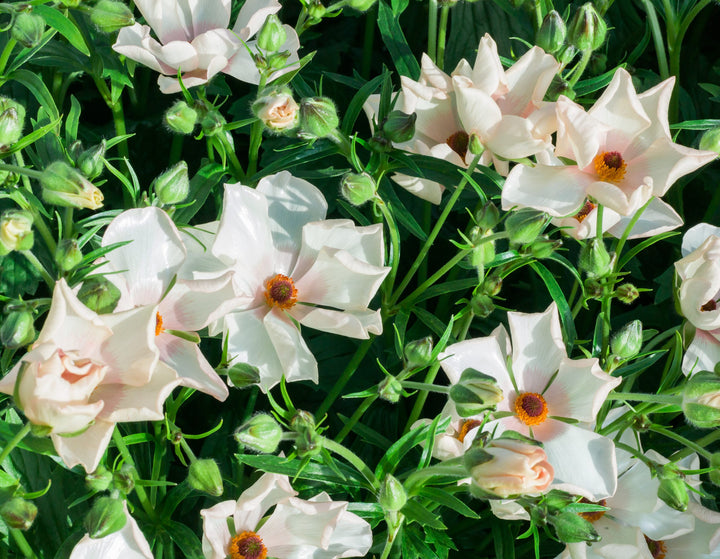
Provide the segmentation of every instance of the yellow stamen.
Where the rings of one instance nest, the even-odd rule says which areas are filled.
[[[456,438],[461,442],[463,442],[469,431],[481,425],[482,421],[471,419],[463,422],[462,426]]]
[[[233,537],[228,548],[228,554],[230,559],[265,559],[267,556],[267,550],[261,538],[255,533],[251,531],[245,531]]]
[[[588,200],[580,210],[574,217],[581,224],[588,216],[597,206],[597,205],[593,203]]]
[[[294,306],[297,301],[297,291],[291,278],[281,274],[278,274],[265,282],[265,296],[267,304],[271,307],[276,306],[282,309],[286,310]]]
[[[164,332],[163,324],[163,320],[162,317],[159,312],[156,312],[156,318],[155,335],[157,336],[163,332]]]
[[[599,179],[605,182],[618,183],[623,179],[627,169],[627,164],[620,153],[615,150],[610,152],[603,152],[595,156],[593,160],[594,167]]]
[[[543,423],[547,417],[549,411],[545,400],[542,395],[535,393],[520,393],[516,399],[514,405],[515,412],[518,418],[524,423],[529,426],[534,426]]]
[[[667,547],[664,541],[660,540],[656,541],[649,538],[645,535],[645,539],[653,559],[665,559],[667,552]]]

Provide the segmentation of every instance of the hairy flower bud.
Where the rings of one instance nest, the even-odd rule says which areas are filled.
[[[186,162],[181,161],[160,175],[153,181],[152,186],[159,200],[162,205],[172,205],[180,203],[186,199],[189,193],[190,186],[189,182],[188,167]]]
[[[342,196],[350,203],[355,206],[360,206],[376,197],[377,185],[372,177],[366,173],[356,174],[358,173],[348,173],[342,177],[340,191]]]
[[[591,51],[596,50],[601,47],[605,40],[607,30],[607,26],[603,19],[597,12],[595,8],[591,2],[588,2],[577,9],[568,28],[568,41],[579,50],[584,51]]]
[[[711,482],[716,486],[720,486],[720,452],[715,452],[710,458],[710,462],[709,466],[714,469],[708,474],[708,476]]]
[[[417,118],[417,113],[407,114],[399,110],[393,110],[388,115],[383,122],[381,127],[384,137],[394,143],[401,143],[406,142],[412,139],[415,133],[415,125]]]
[[[701,428],[716,428],[720,426],[720,376],[713,372],[702,371],[690,377],[685,384],[682,401],[682,408],[686,418],[692,424]]]
[[[479,293],[474,295],[471,301],[471,307],[474,314],[481,318],[486,318],[495,310],[495,306],[490,296],[484,293]]]
[[[270,13],[267,17],[257,37],[257,45],[265,51],[272,52],[278,51],[286,41],[287,34],[277,15]]]
[[[639,291],[633,284],[629,283],[622,284],[615,290],[614,295],[621,302],[626,304],[630,304],[636,300],[639,295]]]
[[[252,108],[253,112],[263,123],[267,128],[275,132],[285,132],[293,129],[297,126],[299,117],[299,107],[289,90],[272,91],[267,94],[260,97],[253,103]]]
[[[40,182],[42,189],[42,197],[47,203],[63,207],[69,207],[95,209],[102,207],[103,195],[101,191],[90,182],[78,171],[62,161],[56,161],[48,166],[43,172]]]
[[[256,385],[260,382],[260,374],[258,368],[246,363],[235,363],[224,371],[227,375],[232,386],[236,387],[241,389]]]
[[[104,314],[111,313],[116,307],[121,295],[119,289],[107,279],[102,276],[94,276],[85,279],[77,295],[80,301],[92,310],[100,314]]]
[[[683,511],[687,510],[689,498],[686,484],[682,475],[675,464],[670,463],[657,467],[657,473],[660,484],[658,491],[658,498],[664,501],[667,505],[676,510]]]
[[[99,465],[95,471],[86,475],[85,480],[86,487],[93,492],[101,492],[109,489],[113,479],[112,473],[106,469],[103,465]]]
[[[28,345],[35,339],[34,318],[31,311],[24,309],[10,311],[0,327],[0,341],[4,347],[11,349],[16,349]]]
[[[532,243],[542,232],[548,221],[548,217],[545,213],[529,208],[521,208],[509,214],[505,224],[505,228],[509,238],[512,243],[523,245]]]
[[[542,259],[550,257],[562,244],[562,240],[554,240],[550,239],[546,236],[541,236],[532,243],[530,247],[530,252],[535,259]]]
[[[474,220],[476,224],[481,230],[486,231],[494,228],[498,224],[500,217],[499,211],[496,205],[490,201],[487,201],[474,215]]]
[[[38,512],[37,508],[35,504],[20,497],[13,497],[3,503],[0,507],[0,516],[10,528],[17,529],[24,531],[28,530],[33,524]]]
[[[480,293],[490,297],[496,297],[500,292],[502,287],[503,281],[501,275],[495,271],[491,274],[486,277],[483,283],[479,292]]]
[[[28,12],[20,12],[15,17],[11,31],[12,37],[23,46],[27,48],[32,48],[38,45],[42,39],[43,34],[45,30],[45,21],[41,16]]]
[[[379,397],[384,400],[391,403],[397,403],[401,398],[403,390],[401,383],[393,376],[388,375],[379,383],[377,388]]]
[[[314,97],[303,99],[300,104],[300,123],[302,135],[308,139],[319,138],[324,138],[334,133],[337,129],[339,125],[339,118],[334,103],[329,99],[325,97]]]
[[[281,51],[270,55],[267,59],[267,65],[269,69],[274,70],[278,70],[283,68],[288,65],[288,60],[290,56],[290,51]]]
[[[6,254],[12,251],[18,250],[18,251],[31,249],[34,243],[34,236],[32,228],[33,222],[33,217],[31,213],[25,210],[13,209],[3,212],[0,216],[0,255]]]
[[[434,345],[432,336],[426,336],[426,337],[416,340],[407,343],[403,352],[405,360],[405,369],[411,369],[421,367],[425,367],[431,364]]]
[[[134,17],[132,12],[124,2],[113,0],[99,0],[90,11],[90,17],[92,22],[103,32],[108,33],[112,33],[119,30],[124,27],[132,25],[135,23]]]
[[[191,463],[189,470],[187,481],[192,488],[196,490],[201,491],[215,497],[221,496],[224,492],[222,476],[216,462],[212,459],[198,459]]]
[[[125,495],[129,495],[135,488],[135,472],[133,467],[126,463],[119,469],[113,472],[112,477],[112,482],[113,488]]]
[[[593,278],[601,278],[607,276],[612,270],[612,257],[608,252],[602,239],[594,237],[584,243],[580,251],[578,267],[580,271],[585,272],[588,277]]]
[[[97,499],[94,503],[90,511],[85,518],[84,523],[85,528],[91,538],[96,539],[102,538],[120,530],[125,526],[127,519],[125,514],[122,500],[108,496],[104,496]]]
[[[25,115],[25,110],[24,106],[9,98],[0,96],[0,151],[6,151],[16,142],[20,139],[24,125]]]
[[[407,502],[407,494],[402,483],[390,474],[387,474],[381,485],[378,497],[378,501],[384,511],[395,512],[399,511],[404,507]]]
[[[554,54],[563,46],[567,32],[566,26],[560,14],[556,10],[552,10],[545,15],[541,26],[536,35],[535,44],[550,54]]]
[[[83,255],[77,241],[73,239],[63,239],[58,244],[55,253],[55,262],[61,272],[65,273],[71,271],[81,263],[83,258]]]
[[[636,356],[640,351],[642,344],[642,324],[640,320],[634,320],[624,326],[611,337],[610,344],[612,354],[622,359],[628,359]]]
[[[184,135],[188,135],[192,133],[198,121],[198,112],[184,101],[180,100],[172,105],[166,112],[164,116],[165,122],[172,132]]]
[[[550,101],[556,101],[562,94],[572,100],[575,98],[576,94],[569,81],[556,74],[553,79],[548,89],[546,96]],[[565,53],[570,53],[568,62],[574,57],[576,50],[570,46],[566,46],[562,52]]]
[[[219,111],[212,109],[214,110],[207,111],[205,115],[201,119],[200,123],[203,133],[207,136],[213,136],[224,132],[224,127],[227,122],[226,120]]]
[[[272,416],[268,414],[259,414],[254,416],[247,421],[235,432],[234,437],[239,444],[255,452],[267,454],[275,453],[282,439],[283,433],[282,428]]]
[[[316,24],[320,22],[325,15],[327,10],[320,0],[311,0],[308,4],[307,8],[308,14],[308,18],[311,23]]]
[[[469,417],[477,415],[486,410],[495,407],[503,398],[503,392],[495,379],[472,368],[468,368],[463,371],[458,382],[450,387],[449,396],[455,406],[458,413],[461,417]]]
[[[551,515],[547,518],[547,522],[553,526],[557,535],[559,540],[565,543],[594,542],[599,541],[600,537],[590,522],[578,514],[570,511],[562,511],[556,514]]]
[[[104,157],[106,150],[106,143],[104,139],[100,143],[80,153],[77,162],[77,166],[82,173],[88,180],[92,180],[100,175],[104,169]]]
[[[347,5],[352,8],[361,12],[365,12],[371,8],[375,4],[376,0],[348,0]]]

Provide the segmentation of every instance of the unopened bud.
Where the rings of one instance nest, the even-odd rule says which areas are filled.
[[[549,101],[556,101],[562,94],[572,100],[575,98],[575,93],[568,81],[556,74],[553,78],[546,95]]]
[[[216,462],[212,459],[197,459],[190,466],[187,481],[192,488],[203,492],[215,497],[221,496],[224,490],[222,476]]]
[[[542,236],[535,240],[530,247],[530,253],[534,258],[539,259],[549,258],[562,244],[562,240],[552,240],[545,236]]]
[[[318,0],[312,0],[307,8],[309,21],[313,23],[318,23],[324,17],[327,10],[323,4]]]
[[[341,179],[341,194],[348,202],[355,206],[360,206],[376,197],[377,185],[372,177],[366,173],[356,174],[358,173],[348,173]]]
[[[376,0],[348,0],[347,4],[350,7],[361,12],[365,12],[371,8],[375,4]]]
[[[77,162],[77,166],[84,176],[90,180],[92,180],[99,176],[104,171],[104,157],[106,150],[106,143],[104,139],[100,143],[82,152],[79,156]]]
[[[260,374],[258,368],[246,363],[235,363],[225,371],[232,386],[242,389],[259,384],[260,380]]]
[[[471,301],[471,309],[475,315],[481,318],[486,318],[495,310],[495,306],[490,296],[484,293],[480,293],[475,295],[474,295]]]
[[[403,352],[405,360],[405,369],[413,369],[430,365],[432,361],[432,355],[434,347],[433,337],[427,335],[426,337],[416,340],[407,343]]]
[[[180,203],[186,199],[189,193],[190,188],[187,162],[181,161],[160,175],[153,181],[152,186],[158,198],[159,202],[163,205],[172,205]]]
[[[586,296],[591,299],[603,299],[605,292],[605,287],[598,279],[589,277],[585,280],[584,284]]]
[[[38,45],[42,39],[43,34],[45,30],[45,21],[41,16],[27,12],[21,12],[16,15],[11,32],[13,38],[24,47],[28,48],[32,48]]]
[[[253,112],[263,123],[267,128],[274,132],[280,133],[292,130],[297,126],[299,118],[299,107],[289,90],[283,90],[279,91],[272,91],[267,94],[260,97],[253,103],[252,108]]]
[[[110,488],[113,478],[113,474],[100,464],[95,471],[86,475],[85,480],[86,487],[93,492],[102,492]]]
[[[599,536],[591,523],[580,515],[570,511],[564,511],[554,515],[550,515],[547,520],[554,528],[559,540],[565,543],[596,542],[600,540]]]
[[[25,110],[24,106],[9,98],[0,96],[0,151],[5,151],[21,138],[24,125],[25,114]]]
[[[223,132],[224,128],[223,128],[227,121],[217,110],[209,110],[203,117],[200,122],[203,133],[207,136],[213,136]]]
[[[83,255],[77,241],[73,239],[63,239],[58,244],[55,253],[55,261],[58,267],[58,269],[64,273],[71,271],[81,263],[83,258]]]
[[[614,295],[621,302],[626,304],[630,304],[636,300],[639,295],[639,291],[633,284],[629,283],[622,284],[615,290]]]
[[[595,8],[591,2],[588,2],[577,9],[568,28],[568,42],[581,51],[592,51],[601,47],[604,42],[607,30],[607,26],[603,19],[597,12]]]
[[[467,151],[474,156],[478,156],[484,154],[485,148],[479,136],[473,133],[468,136]]]
[[[471,265],[479,270],[479,275],[481,278],[485,265],[494,260],[496,254],[495,249],[494,241],[488,241],[484,239],[492,234],[492,230],[483,230],[476,226],[470,232],[469,237],[474,246],[468,257]]]
[[[607,276],[612,270],[612,257],[608,252],[602,239],[594,237],[584,243],[580,251],[579,260],[579,270],[586,273],[589,278],[601,278]]]
[[[257,37],[257,45],[265,51],[270,52],[278,51],[286,41],[287,37],[287,33],[276,14],[270,14],[267,17]]]
[[[267,59],[267,65],[269,69],[274,70],[278,70],[286,67],[291,53],[288,51],[282,51],[270,55]]]
[[[684,480],[676,465],[670,463],[657,467],[658,478],[660,483],[658,491],[658,498],[664,501],[667,505],[676,510],[683,511],[687,510],[689,499],[687,488]]]
[[[566,66],[575,58],[578,53],[578,49],[571,44],[567,44],[563,46],[555,56],[562,66]],[[573,90],[571,90],[571,94],[565,94],[571,99],[575,99],[575,94]]]
[[[715,428],[720,426],[720,377],[713,372],[701,371],[691,376],[685,384],[682,400],[682,408],[686,418],[691,424],[701,428]]]
[[[644,433],[648,431],[651,427],[652,423],[648,416],[644,414],[639,414],[634,417],[632,421],[632,429],[639,433]]]
[[[499,274],[494,272],[485,278],[485,279],[479,292],[490,297],[495,297],[500,293],[502,286],[503,282],[502,278]]]
[[[704,132],[699,142],[699,149],[703,150],[712,151],[716,153],[720,154],[720,126],[708,130]]]
[[[20,497],[14,497],[4,502],[0,507],[0,516],[4,520],[8,527],[25,531],[31,527],[37,515],[37,508],[35,504]]]
[[[128,464],[126,462],[120,469],[113,472],[112,479],[113,487],[122,493],[126,495],[130,494],[134,490],[135,484],[135,475],[134,468]]]
[[[334,103],[329,99],[325,97],[314,97],[303,99],[300,104],[300,123],[302,135],[308,139],[319,138],[324,138],[331,135],[337,130],[339,123],[339,118]]]
[[[642,324],[640,320],[634,320],[624,326],[611,337],[610,346],[612,354],[622,359],[628,359],[636,356],[640,351],[642,344]]]
[[[79,300],[89,308],[99,314],[107,314],[112,312],[116,307],[121,295],[119,289],[103,276],[95,276],[85,279],[78,293]]]
[[[119,30],[124,27],[132,25],[135,23],[134,17],[132,12],[125,3],[114,0],[99,0],[90,11],[90,17],[92,22],[97,26],[99,30],[105,33],[112,33]]]
[[[12,251],[30,250],[34,243],[34,236],[32,228],[33,222],[33,217],[31,213],[25,210],[13,209],[3,212],[0,216],[0,255],[6,254]]]
[[[461,417],[471,417],[493,407],[503,399],[503,392],[495,379],[472,368],[468,368],[463,371],[458,382],[450,387],[449,395],[455,406],[458,413]]]
[[[184,101],[180,100],[173,104],[166,112],[164,116],[165,122],[172,132],[184,135],[188,135],[192,133],[198,121],[198,112]]]
[[[384,400],[391,403],[397,403],[401,398],[403,390],[401,383],[394,376],[386,376],[386,378],[378,384],[377,388],[379,397]]]
[[[316,431],[316,426],[314,418],[309,412],[299,409],[290,421],[290,428],[297,433],[295,444],[298,455],[301,458],[317,455],[322,451],[322,438]]]
[[[402,483],[390,474],[387,474],[381,485],[378,498],[378,502],[384,511],[395,512],[399,511],[404,507],[407,502],[407,494]]]
[[[494,228],[498,224],[500,217],[499,211],[496,205],[488,200],[475,214],[474,219],[476,224],[481,230],[486,231]]]
[[[42,188],[42,197],[47,203],[63,207],[87,208],[93,210],[102,207],[103,195],[101,191],[90,182],[78,171],[62,161],[56,161],[48,166],[43,172],[40,181]]]
[[[547,224],[548,220],[547,214],[530,208],[520,208],[509,215],[505,223],[505,228],[509,238],[512,243],[523,245],[532,243],[542,232]]]
[[[123,503],[120,499],[104,496],[95,501],[90,511],[85,518],[84,525],[87,532],[90,538],[97,539],[103,538],[122,529],[125,525],[127,521]]]
[[[35,338],[34,319],[32,313],[28,310],[17,310],[9,312],[0,327],[0,340],[5,348],[16,349],[30,344]]]
[[[403,143],[412,139],[415,133],[415,125],[417,118],[417,113],[407,114],[399,110],[393,110],[388,115],[382,124],[382,130],[384,137],[394,143]]]
[[[275,453],[282,439],[283,433],[282,428],[273,417],[267,414],[258,414],[247,421],[236,431],[234,437],[239,444],[255,452],[267,454]]]
[[[545,15],[541,26],[536,35],[535,44],[550,54],[554,54],[563,46],[566,36],[567,31],[566,26],[560,14],[556,10],[552,10]]]

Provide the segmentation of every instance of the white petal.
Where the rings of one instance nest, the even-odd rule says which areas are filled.
[[[210,30],[217,29],[224,29],[228,27],[230,19],[231,5],[231,0],[196,0],[192,5],[192,24],[193,36],[196,37]]]
[[[629,239],[633,239],[651,237],[680,227],[683,223],[682,219],[670,205],[657,198],[653,198],[633,227],[628,236]],[[617,214],[619,218],[616,224],[607,228],[611,235],[621,238],[634,215],[626,216],[620,216]]]
[[[228,396],[228,390],[227,386],[214,370],[202,353],[198,345],[170,334],[162,333],[157,338],[157,344],[160,351],[160,360],[175,371],[182,386],[187,386],[201,391],[223,402]]]
[[[150,36],[151,27],[144,25],[136,24],[130,26],[124,27],[119,31],[117,39],[113,46],[113,50],[160,73],[163,73],[170,70],[166,65],[161,64],[154,52],[160,48],[160,44]],[[151,48],[148,43],[154,43]]]
[[[550,146],[550,142],[545,140],[534,137],[533,123],[527,119],[512,115],[504,115],[496,126],[487,133],[486,147],[498,156],[508,159],[518,159],[529,156],[544,150]]]
[[[580,168],[584,168],[591,164],[593,159],[607,143],[607,138],[611,128],[589,115],[578,105],[561,95],[556,104],[557,120],[558,128],[555,155],[559,157],[564,157],[574,160]]]
[[[359,339],[368,339],[371,333],[377,335],[382,333],[382,322],[380,311],[364,310],[353,310],[339,311],[299,304],[293,307],[289,312],[292,317],[305,326],[331,333]]]
[[[93,539],[86,534],[75,546],[70,555],[70,559],[154,559],[148,543],[133,517],[129,513],[127,509],[127,502],[123,500],[123,507],[126,518],[126,523],[122,529],[103,538]]]
[[[444,187],[438,183],[430,180],[396,173],[391,176],[392,180],[408,191],[422,199],[436,205],[440,204]]]
[[[455,89],[456,93],[457,112],[464,129],[468,134],[474,133],[480,136],[481,140],[485,141],[490,132],[501,120],[502,114],[493,98],[482,90],[468,87],[462,87],[458,85],[458,78],[454,78]]]
[[[288,476],[283,475],[265,473],[252,486],[243,492],[235,505],[234,515],[235,527],[238,532],[245,530],[256,531],[259,523],[268,509],[295,496],[297,492],[291,487]]]
[[[79,464],[88,472],[94,472],[106,450],[115,427],[114,423],[99,419],[80,435],[65,437],[51,433],[51,438],[57,452],[67,467],[71,468]]]
[[[697,329],[693,339],[685,353],[682,364],[682,370],[685,375],[690,375],[702,371],[713,371],[715,367],[720,361],[720,341],[712,334],[703,330]]]
[[[720,238],[720,227],[715,226],[707,223],[700,223],[688,229],[683,237],[682,246],[682,254],[684,258],[692,252],[699,248],[712,236]]]
[[[202,280],[178,280],[166,297],[159,303],[159,311],[162,317],[165,329],[170,329],[186,331],[197,331],[205,327],[210,323],[237,308],[240,304],[235,295],[232,283],[232,273],[228,273],[216,279]]]
[[[241,8],[234,26],[233,31],[244,41],[253,36],[258,32],[264,23],[268,15],[277,13],[281,8],[280,3],[276,0],[247,0]]]
[[[553,78],[561,66],[552,55],[546,54],[540,47],[532,47],[515,62],[505,73],[508,84],[509,90],[498,102],[503,114],[517,115],[524,117],[540,105]]]
[[[507,91],[506,75],[498,55],[497,46],[495,42],[490,35],[486,33],[481,39],[478,47],[478,51],[473,66],[472,79],[474,86],[490,95],[496,94],[501,95]]]
[[[152,27],[159,39],[163,43],[180,40],[190,40],[192,36],[192,14],[186,1],[182,3],[172,0],[136,0],[135,4],[148,23]]]

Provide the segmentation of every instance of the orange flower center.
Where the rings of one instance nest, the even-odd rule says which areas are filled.
[[[267,550],[261,538],[255,533],[251,531],[245,531],[233,537],[228,548],[229,559],[265,559],[267,556]]]
[[[597,205],[593,203],[588,200],[580,210],[574,217],[578,222],[582,223],[587,217],[597,206]]]
[[[468,420],[464,421],[458,434],[456,438],[461,442],[463,442],[469,431],[481,425],[482,423],[481,421],[473,419]]]
[[[615,183],[620,182],[623,178],[627,169],[627,165],[619,151],[612,151],[610,152],[603,152],[595,156],[593,162],[597,175],[601,181]]]
[[[666,544],[661,540],[657,541],[649,538],[645,535],[645,539],[653,559],[664,559],[667,553],[667,549]]]
[[[711,299],[708,301],[700,307],[700,311],[706,312],[713,311],[717,309],[717,303],[715,300]]]
[[[288,309],[295,305],[297,301],[297,291],[291,278],[281,274],[278,274],[270,279],[265,281],[265,297],[267,304],[271,307],[276,306],[282,309]]]
[[[446,142],[449,146],[455,152],[464,160],[467,153],[469,142],[469,136],[466,132],[462,131],[458,131],[453,134],[446,139]]]
[[[164,330],[163,325],[163,321],[162,317],[159,312],[156,312],[156,318],[155,335],[157,336],[163,332]]]
[[[515,413],[522,422],[529,426],[534,426],[543,423],[547,417],[548,413],[548,408],[545,400],[542,395],[535,393],[520,393],[516,399],[514,405]]]
[[[590,511],[578,514],[583,518],[589,522],[593,523],[601,518],[607,511]],[[578,501],[582,503],[593,504],[597,504],[601,506],[606,506],[606,500],[604,499],[600,500],[599,502],[595,503],[583,497]]]

